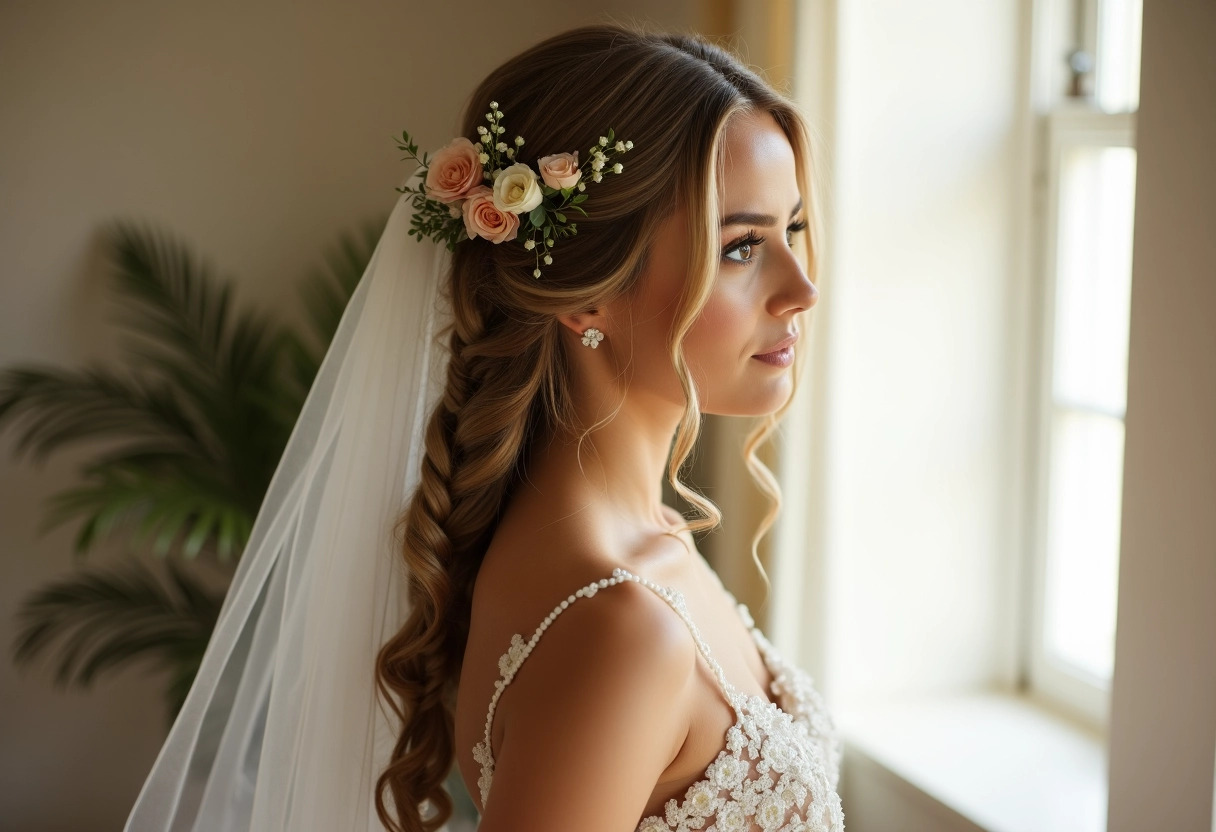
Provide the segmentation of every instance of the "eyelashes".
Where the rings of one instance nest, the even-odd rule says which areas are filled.
[[[722,252],[722,259],[738,264],[750,263],[755,257],[755,250],[765,242],[766,238],[756,233],[755,229],[749,229],[746,234],[728,243]],[[787,244],[790,242],[789,238],[792,234],[805,230],[807,226],[805,219],[791,224],[786,229]],[[731,257],[731,254],[745,250],[748,252],[746,257],[739,258]]]

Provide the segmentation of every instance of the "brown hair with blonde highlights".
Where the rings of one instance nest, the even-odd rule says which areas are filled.
[[[437,830],[452,815],[452,802],[442,785],[453,766],[455,696],[469,630],[473,584],[502,511],[519,479],[530,448],[558,432],[585,438],[613,416],[589,426],[577,424],[571,393],[570,365],[557,316],[595,308],[635,292],[659,224],[678,209],[687,212],[691,258],[667,347],[687,400],[666,472],[672,488],[703,515],[684,527],[695,532],[719,526],[719,508],[679,480],[680,471],[696,445],[702,413],[681,346],[710,296],[718,265],[718,181],[723,133],[731,117],[746,111],[768,111],[790,139],[809,223],[808,248],[802,251],[813,279],[820,232],[811,183],[810,131],[796,107],[726,51],[695,35],[650,33],[614,24],[575,29],[541,42],[496,68],[474,92],[464,116],[462,135],[474,137],[492,99],[505,112],[511,135],[524,135],[530,158],[591,145],[610,127],[634,143],[622,173],[589,187],[588,217],[578,217],[578,234],[561,240],[555,262],[534,279],[534,256],[520,244],[470,240],[456,245],[446,292],[454,318],[442,335],[448,341],[449,359],[445,390],[427,425],[420,481],[397,525],[409,578],[410,615],[397,634],[380,648],[376,684],[403,725],[389,764],[377,780],[376,805],[382,824],[395,831]],[[753,541],[752,554],[780,508],[780,489],[756,453],[790,405],[793,395],[778,411],[760,418],[743,448],[747,467],[774,504]],[[424,802],[435,811],[423,817]]]

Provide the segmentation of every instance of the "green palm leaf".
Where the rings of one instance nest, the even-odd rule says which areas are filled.
[[[112,259],[119,289],[134,304],[123,307],[125,312],[119,319],[129,330],[146,336],[155,353],[198,372],[198,381],[204,381],[226,362],[228,323],[231,313],[232,286],[230,282],[217,278],[207,263],[191,255],[186,245],[170,236],[126,222],[118,222],[111,225],[104,233],[114,254]]]
[[[216,277],[208,265],[191,256],[186,245],[170,237],[120,222],[109,230],[119,290],[127,301],[121,320],[127,328],[126,349],[135,362],[170,382],[215,438],[215,460],[226,468],[230,485],[259,501],[303,402],[288,374],[287,331],[260,311],[233,312],[231,284]]]
[[[239,502],[236,495],[204,465],[185,465],[181,459],[173,459],[173,466],[163,466],[153,457],[150,464],[129,458],[87,468],[85,474],[86,484],[59,492],[51,498],[49,512],[43,524],[44,531],[77,516],[85,518],[77,534],[76,550],[83,553],[104,536],[119,527],[130,529],[130,543],[137,545],[150,544],[157,555],[168,555],[178,537],[185,536],[179,550],[186,558],[193,558],[209,544],[222,562],[242,550],[247,540],[256,508]]]
[[[18,613],[19,631],[15,642],[14,661],[26,665],[60,641],[55,678],[56,684],[88,687],[100,673],[117,669],[137,659],[153,659],[193,679],[224,600],[222,594],[209,591],[174,561],[166,561],[170,578],[166,586],[147,565],[137,560],[128,560],[119,567],[81,571],[43,587],[24,600]],[[185,695],[172,689],[169,707],[175,716]]]
[[[0,428],[9,422],[20,434],[15,449],[18,455],[28,452],[36,462],[43,462],[51,452],[76,441],[114,436],[135,437],[138,447],[203,457],[214,455],[214,446],[208,432],[183,406],[172,387],[160,381],[135,377],[121,377],[101,368],[93,367],[75,371],[34,367],[15,367],[0,371]]]

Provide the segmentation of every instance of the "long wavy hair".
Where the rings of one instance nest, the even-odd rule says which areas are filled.
[[[420,481],[396,527],[409,577],[410,614],[398,633],[381,647],[377,661],[377,687],[403,724],[389,764],[377,780],[376,807],[382,823],[395,832],[431,832],[450,819],[453,803],[442,786],[453,765],[455,696],[469,630],[473,585],[483,557],[533,444],[559,432],[586,438],[615,414],[592,425],[576,424],[570,362],[557,316],[595,308],[635,291],[660,223],[676,211],[687,212],[691,253],[667,353],[687,399],[667,468],[668,483],[700,513],[682,528],[695,532],[719,526],[719,508],[682,482],[679,473],[695,447],[702,415],[681,345],[712,292],[718,257],[718,182],[724,130],[733,116],[746,111],[770,112],[791,143],[810,229],[801,254],[813,278],[822,230],[812,185],[811,131],[797,107],[727,51],[695,35],[650,33],[616,25],[595,25],[568,31],[535,45],[493,70],[473,93],[463,119],[463,135],[474,136],[492,100],[505,112],[511,135],[523,135],[531,157],[592,145],[610,127],[636,145],[626,158],[626,175],[608,176],[594,187],[593,210],[578,219],[578,235],[561,240],[558,258],[534,279],[534,256],[521,246],[473,240],[456,245],[445,290],[453,313],[452,325],[442,333],[450,351],[445,392],[428,422]],[[781,497],[776,480],[755,454],[790,405],[794,395],[777,411],[760,418],[743,446],[747,468],[773,504],[752,541],[752,552],[779,512]],[[424,818],[424,801],[435,810]]]

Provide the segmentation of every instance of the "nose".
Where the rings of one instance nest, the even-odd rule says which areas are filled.
[[[772,297],[773,313],[778,316],[808,309],[818,301],[819,291],[808,277],[800,259],[794,249],[788,246],[778,246],[781,256],[778,265],[779,273],[776,288]]]

